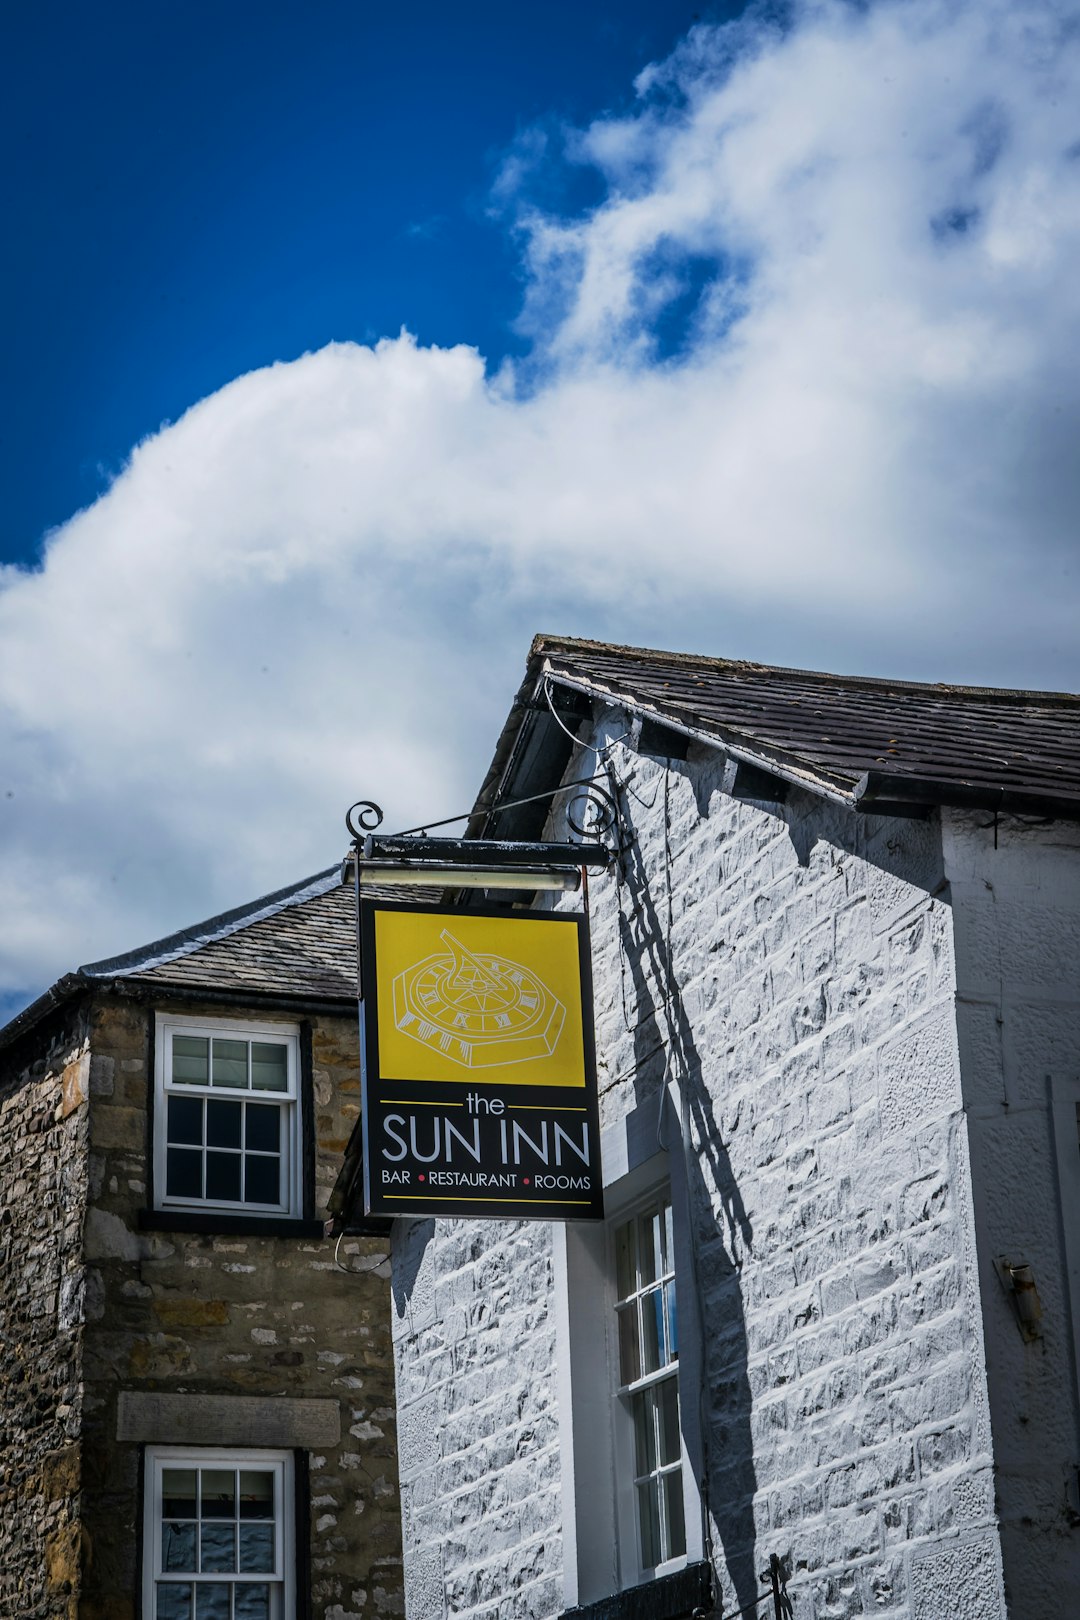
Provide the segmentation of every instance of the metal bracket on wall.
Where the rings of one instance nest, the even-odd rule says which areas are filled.
[[[1041,1324],[1042,1308],[1032,1268],[1027,1262],[999,1256],[992,1261],[1003,1288],[1012,1302],[1018,1326],[1022,1336],[1027,1344],[1042,1338]]]
[[[572,793],[564,808],[567,824],[582,842],[551,843],[430,837],[432,831],[471,819],[472,810],[406,829],[394,835],[376,835],[385,815],[374,801],[359,800],[348,810],[345,821],[358,857],[366,861],[444,862],[471,867],[487,865],[517,868],[542,865],[607,866],[623,852],[623,830],[619,807],[610,789],[606,771],[566,783],[552,791],[491,805],[490,814]]]
[[[791,1620],[794,1611],[787,1593],[788,1578],[790,1573],[790,1559],[783,1559],[772,1553],[769,1562],[769,1567],[760,1573],[760,1581],[768,1586],[768,1590],[749,1604],[737,1610],[725,1610],[722,1603],[714,1610],[715,1620],[737,1620],[743,1616],[760,1615],[762,1606],[771,1599],[773,1620]],[[695,1610],[691,1620],[698,1620],[703,1612]]]

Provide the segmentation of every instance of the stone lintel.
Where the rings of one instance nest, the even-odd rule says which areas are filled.
[[[218,1395],[122,1391],[118,1397],[117,1440],[176,1445],[222,1445],[283,1448],[331,1446],[339,1443],[341,1430],[339,1401],[331,1399]]]

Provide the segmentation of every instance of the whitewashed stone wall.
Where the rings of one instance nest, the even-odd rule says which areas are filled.
[[[1080,828],[1060,823],[1045,825],[952,812],[945,815],[944,849],[955,917],[959,1039],[970,1132],[997,1486],[1009,1615],[1025,1620],[1080,1611],[1080,1413],[1077,1400],[1077,1352],[1080,1347],[1080,1151],[1077,1108],[1080,1098]],[[1011,1299],[994,1270],[995,1257],[1030,1265],[1042,1307],[1037,1339],[1024,1340]]]
[[[623,878],[590,883],[603,1125],[684,1087],[692,1123],[689,1186],[702,1296],[712,1550],[727,1607],[750,1602],[771,1552],[785,1558],[798,1620],[872,1613],[898,1620],[996,1620],[1003,1610],[967,1139],[956,1042],[953,951],[938,823],[860,818],[797,792],[786,806],[757,806],[730,798],[731,767],[713,750],[667,768],[615,745],[612,756],[635,835]],[[563,1605],[551,1232],[538,1225],[416,1223],[395,1242],[395,1324],[408,1618],[553,1616]],[[596,741],[626,735],[627,718],[610,714]],[[588,753],[569,769],[587,775]]]
[[[516,1620],[558,1614],[563,1606],[551,1231],[546,1222],[395,1222],[393,1292],[406,1613],[410,1620],[440,1620],[447,1614]]]

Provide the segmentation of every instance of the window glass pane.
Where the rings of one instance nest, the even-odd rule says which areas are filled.
[[[665,1302],[667,1321],[667,1361],[675,1361],[678,1357],[677,1307],[676,1302],[675,1283],[673,1279],[665,1285]]]
[[[665,1549],[665,1558],[672,1558],[683,1555],[686,1550],[686,1544],[682,1489],[682,1470],[678,1469],[662,1477],[661,1488],[663,1492],[667,1535],[667,1545]]]
[[[656,1480],[649,1480],[637,1486],[641,1558],[642,1568],[651,1568],[661,1562],[657,1488]]]
[[[274,1525],[269,1523],[245,1522],[239,1526],[239,1568],[241,1572],[272,1572],[274,1568]]]
[[[651,1388],[631,1396],[635,1434],[635,1474],[639,1476],[650,1473],[657,1467],[653,1394]]]
[[[245,1155],[245,1201],[252,1204],[278,1204],[282,1202],[280,1195],[280,1159],[276,1156],[258,1157]]]
[[[196,1473],[194,1469],[179,1469],[167,1468],[162,1471],[163,1517],[194,1517],[197,1511],[196,1492]]]
[[[246,1088],[248,1083],[247,1053],[248,1053],[247,1041],[213,1038],[213,1085],[219,1085]]]
[[[202,1198],[202,1154],[198,1151],[168,1148],[166,1159],[166,1192],[169,1197]]]
[[[206,1159],[206,1196],[209,1201],[241,1202],[241,1156],[237,1153],[207,1151]]]
[[[246,1110],[245,1135],[246,1148],[277,1153],[280,1146],[280,1130],[281,1108],[275,1105],[248,1103]]]
[[[642,1357],[642,1372],[646,1373],[658,1370],[662,1364],[661,1359],[661,1346],[663,1342],[662,1301],[662,1290],[657,1288],[641,1297]]]
[[[233,1572],[236,1567],[235,1544],[235,1527],[233,1523],[208,1521],[205,1518],[201,1526],[200,1547],[202,1572]]]
[[[283,1091],[287,1089],[287,1049],[285,1045],[253,1042],[251,1048],[251,1083],[253,1089],[268,1091]]]
[[[196,1590],[196,1620],[230,1620],[230,1585],[226,1583],[201,1583]]]
[[[203,1518],[235,1518],[235,1472],[231,1469],[202,1469],[201,1474],[202,1493],[201,1502]]]
[[[194,1572],[197,1568],[195,1552],[196,1542],[196,1524],[192,1521],[182,1521],[164,1520],[162,1526],[162,1544],[161,1561],[163,1570],[169,1572],[185,1571]]]
[[[639,1258],[640,1270],[640,1285],[644,1286],[656,1280],[661,1273],[662,1263],[660,1240],[661,1228],[659,1211],[654,1211],[640,1218],[640,1254]]]
[[[235,1620],[269,1620],[270,1610],[270,1587],[262,1583],[244,1584],[236,1587],[236,1593],[234,1614]]]
[[[267,1204],[278,1205],[283,1201],[280,1194],[281,1162],[277,1156],[245,1156],[245,1202],[252,1204]]]
[[[663,1208],[664,1226],[664,1274],[671,1272],[674,1268],[673,1215],[671,1203],[666,1203]]]
[[[618,1311],[620,1374],[621,1381],[624,1385],[634,1382],[640,1375],[640,1359],[637,1328],[637,1303],[633,1302]]]
[[[617,1229],[615,1242],[618,1299],[625,1299],[636,1289],[635,1222],[631,1220]]]
[[[168,1100],[167,1120],[167,1141],[176,1144],[189,1144],[202,1145],[203,1102],[200,1098],[169,1095]]]
[[[239,1517],[244,1520],[274,1518],[274,1473],[264,1470],[241,1470],[239,1484],[240,1488]]]
[[[172,1037],[172,1079],[174,1083],[191,1084],[206,1084],[208,1080],[208,1038],[174,1033]]]
[[[190,1620],[191,1612],[192,1588],[191,1583],[161,1583],[157,1585],[155,1615],[155,1620]]]
[[[655,1389],[659,1420],[660,1464],[665,1465],[677,1462],[681,1456],[678,1387],[677,1378],[669,1378],[660,1383]]]
[[[206,1126],[207,1130],[207,1145],[215,1147],[239,1148],[241,1144],[241,1120],[242,1104],[237,1101],[228,1101],[214,1099],[207,1102]]]

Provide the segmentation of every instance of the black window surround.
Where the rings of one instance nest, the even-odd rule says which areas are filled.
[[[199,1212],[150,1209],[143,1209],[138,1212],[138,1223],[141,1229],[148,1230],[209,1235],[235,1235],[301,1238],[324,1237],[324,1223],[318,1220],[280,1216],[232,1215],[215,1211]]]
[[[703,1560],[687,1565],[684,1569],[618,1592],[589,1604],[565,1610],[558,1620],[688,1620],[697,1613],[708,1614],[713,1610],[712,1572],[709,1563]]]

